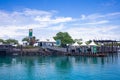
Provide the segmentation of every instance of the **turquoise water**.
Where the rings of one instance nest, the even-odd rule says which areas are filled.
[[[69,56],[49,57],[51,56],[47,57],[0,57],[0,80],[120,80],[120,54],[116,55],[115,55],[107,57],[87,57]]]

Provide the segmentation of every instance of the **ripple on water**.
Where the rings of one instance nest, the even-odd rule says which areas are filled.
[[[80,56],[73,57],[67,56],[55,57],[56,56],[50,57],[51,56],[43,57],[13,57],[15,58],[10,57],[0,58],[0,79],[3,80],[120,80],[120,76],[119,78],[120,72],[120,55],[115,56],[113,55],[114,56],[104,57],[78,57]]]

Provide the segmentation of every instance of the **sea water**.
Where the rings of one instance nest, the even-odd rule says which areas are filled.
[[[90,57],[72,56],[45,56],[29,57],[31,56],[25,57],[0,57],[0,80],[120,80],[120,54],[115,54],[107,57]]]

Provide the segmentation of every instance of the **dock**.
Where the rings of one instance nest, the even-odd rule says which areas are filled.
[[[82,56],[95,57],[105,57],[109,54],[105,53],[81,53],[71,52],[67,52],[61,51],[57,49],[58,50],[52,49],[47,49],[49,50],[55,54],[58,55],[71,56]]]
[[[103,53],[99,54],[88,54],[80,53],[82,54],[77,53],[73,54],[69,53],[65,54],[68,56],[82,56],[95,57],[106,57],[108,55]]]
[[[94,40],[94,42],[98,44],[103,44],[98,46],[96,45],[89,45],[75,46],[67,46],[63,48],[63,47],[48,46],[45,47],[50,50],[60,54],[63,55],[63,54],[67,56],[87,56],[100,57],[104,57],[108,55],[108,54],[112,54],[117,53],[119,48],[120,48],[118,45],[116,45],[118,41],[112,40]]]
[[[100,57],[105,57],[109,54],[113,54],[118,52],[120,50],[120,46],[116,45],[117,43],[117,41],[111,40],[94,40],[94,42],[96,42],[98,44],[103,44],[99,46],[92,46],[94,45],[90,46],[86,45],[82,46],[72,46],[72,47],[70,46],[62,47],[50,45],[47,45],[45,44],[48,44],[48,42],[46,42],[45,41],[44,46],[39,46],[36,48],[33,47],[33,48],[28,49],[22,46],[23,45],[16,47],[11,46],[13,45],[0,45],[0,57],[1,55],[4,56],[10,56],[8,55],[15,56],[41,56],[56,55],[71,56],[85,56]],[[49,43],[49,44],[51,43],[51,42]],[[112,45],[109,45],[110,44]]]

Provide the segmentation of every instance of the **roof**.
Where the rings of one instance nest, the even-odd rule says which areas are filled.
[[[45,39],[41,38],[39,42],[57,42],[53,39]]]
[[[81,46],[86,46],[88,45],[84,42],[82,42]]]
[[[92,46],[97,46],[93,40],[89,45]]]
[[[107,42],[119,42],[115,40],[93,40],[96,42],[102,42],[100,43]]]
[[[76,42],[71,46],[78,46],[80,45]]]

